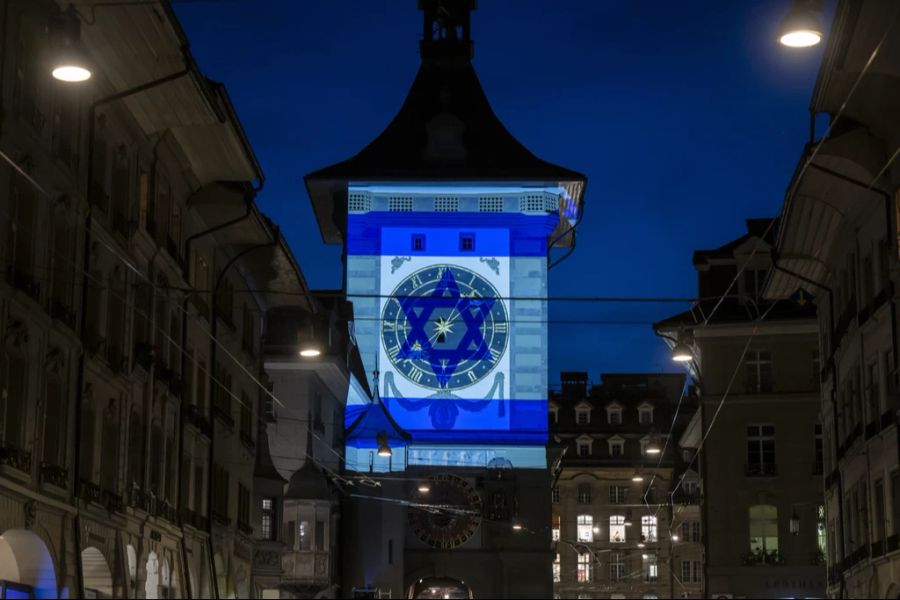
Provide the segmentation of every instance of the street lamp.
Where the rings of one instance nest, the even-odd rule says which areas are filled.
[[[689,344],[687,343],[685,338],[680,336],[678,341],[675,345],[672,352],[672,360],[679,363],[688,362],[693,359],[693,353]]]
[[[321,355],[321,349],[316,339],[314,325],[311,318],[307,318],[308,332],[304,334],[302,330],[298,332],[298,344],[300,348],[299,353],[300,357],[307,358],[314,358]]]
[[[54,16],[49,20],[47,29],[54,52],[51,75],[57,80],[69,83],[83,82],[91,78],[92,72],[89,61],[81,43],[81,23],[80,18],[74,6],[70,6],[59,15]]]
[[[819,2],[815,0],[794,0],[791,9],[782,21],[779,30],[779,41],[782,45],[795,48],[811,47],[820,43],[823,33],[819,18]]]
[[[424,482],[419,483],[417,489],[417,491],[421,494],[428,494],[430,491],[430,485],[426,482],[422,481]]]

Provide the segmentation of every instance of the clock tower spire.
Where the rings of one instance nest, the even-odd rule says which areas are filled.
[[[423,60],[446,59],[457,59],[470,60],[473,53],[473,45],[470,34],[470,14],[475,8],[475,0],[419,0],[419,7],[423,12],[424,22],[423,37],[419,47]]]

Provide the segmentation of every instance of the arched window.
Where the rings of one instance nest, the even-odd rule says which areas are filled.
[[[779,547],[778,542],[778,518],[777,507],[773,505],[754,505],[749,508],[749,526],[750,552],[754,557],[767,562],[771,559],[776,558]]]

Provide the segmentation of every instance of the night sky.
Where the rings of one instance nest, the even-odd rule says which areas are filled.
[[[696,275],[691,263],[693,249],[716,247],[744,233],[744,218],[775,215],[808,134],[808,104],[822,49],[785,49],[775,42],[777,25],[789,5],[785,0],[721,1],[481,0],[472,18],[476,69],[494,110],[513,135],[542,158],[587,174],[586,210],[574,255],[550,272],[551,296],[626,296],[689,297],[696,294]],[[268,179],[257,203],[281,226],[312,288],[339,288],[341,283],[340,247],[323,245],[302,180],[304,174],[353,155],[383,130],[400,107],[418,68],[422,18],[414,0],[355,1],[241,0],[178,3],[174,4],[190,39],[193,53],[208,77],[225,83]],[[585,370],[596,380],[600,372],[674,371],[667,349],[652,332],[649,322],[687,308],[687,304],[615,304],[552,302],[551,307],[550,382],[557,382],[559,370]],[[600,324],[595,321],[639,321],[635,324]]]

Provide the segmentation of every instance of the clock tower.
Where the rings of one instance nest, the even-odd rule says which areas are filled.
[[[325,241],[344,244],[345,291],[354,308],[354,332],[376,400],[349,400],[346,412],[346,471],[368,473],[379,501],[354,497],[344,505],[344,576],[346,588],[389,590],[405,597],[456,597],[549,597],[552,593],[550,537],[550,478],[547,466],[547,265],[550,248],[573,246],[586,180],[582,174],[540,160],[512,137],[492,111],[471,64],[470,14],[475,0],[419,0],[424,16],[421,67],[399,112],[384,131],[353,158],[307,175],[306,184]],[[386,444],[393,448],[389,459],[378,450]]]

